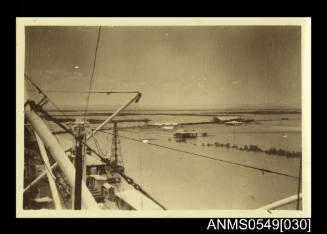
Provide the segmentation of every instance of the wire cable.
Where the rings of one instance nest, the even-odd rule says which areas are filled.
[[[205,155],[190,152],[170,147],[148,142],[147,144],[162,148],[164,148],[175,151],[180,152],[194,156],[205,158],[212,160],[218,161],[234,165],[236,165],[247,168],[258,170],[262,172],[264,172],[281,175],[288,177],[299,179],[297,178],[299,177],[276,171],[256,167],[238,163],[225,160]],[[55,123],[74,136],[74,133],[70,130],[68,129],[46,112],[42,107],[38,107],[37,109],[39,110],[51,119],[52,118]],[[144,142],[137,139],[125,136],[120,135],[121,138],[123,138],[141,143],[143,143]],[[113,135],[113,133],[101,130],[98,131],[112,135]],[[35,103],[31,101],[31,105],[35,107]],[[84,141],[83,145],[84,144],[88,146]]]
[[[30,76],[25,73],[24,75],[27,79],[39,92],[40,93],[47,99],[48,99],[51,104],[63,115],[67,118],[68,118],[68,117],[63,110],[56,105],[48,96],[45,92],[41,90],[39,86],[34,82],[32,80]]]
[[[96,64],[97,54],[99,42],[101,31],[101,26],[99,26],[97,41],[96,46],[94,58],[94,61],[91,75],[91,79],[90,81],[88,94],[86,107],[84,113],[84,121],[85,123],[86,114],[88,109],[90,94],[91,94],[91,90],[93,81],[95,68]]]
[[[86,91],[81,91],[65,90],[46,90],[47,93],[91,93],[96,94],[94,93],[101,94],[113,94],[130,93],[138,93],[138,91],[90,91],[92,92]]]
[[[127,183],[131,185],[138,191],[142,193],[151,200],[159,206],[164,210],[166,210],[166,208],[161,204],[157,201],[149,194],[136,183],[135,183],[133,179],[122,172],[116,169],[114,165],[110,162],[111,161],[98,153],[93,149],[85,142],[83,140],[82,144],[86,146],[92,152],[98,156],[101,160],[103,162],[111,168],[112,170],[117,172]],[[63,125],[58,121],[54,118],[39,105],[36,105],[34,101],[28,101],[31,107],[34,111],[39,111],[52,120],[59,126],[72,135],[75,136],[73,132]]]
[[[62,199],[63,199],[65,208],[69,207],[67,206],[67,202],[68,202],[65,196],[65,195],[61,189],[61,187],[59,183],[60,183],[57,178],[52,171],[47,165],[42,157],[40,157],[41,160],[45,168],[49,173],[55,183],[56,187],[60,194]],[[38,155],[39,157],[39,152]]]
[[[182,150],[170,147],[149,142],[146,144],[175,151],[187,154],[193,156],[195,156],[200,157],[208,159],[222,162],[226,163],[243,167],[258,170],[264,172],[281,175],[289,177],[298,179],[298,177],[280,172],[266,169],[252,166],[234,162],[221,159],[212,157],[210,156],[200,154]],[[141,143],[145,143],[143,141],[133,138],[125,136],[120,135],[121,138],[123,138]],[[101,132],[107,133],[113,135],[113,133],[112,133],[104,131]]]
[[[229,161],[205,155],[190,152],[161,145],[152,143],[147,143],[147,144],[175,151],[184,153],[190,155],[209,159],[226,163],[243,167],[258,170],[264,172],[281,175],[289,177],[298,179],[298,177],[287,174],[284,173],[257,167],[247,165]],[[129,184],[133,185],[135,189],[141,192],[157,204],[164,209],[167,209],[155,200],[146,192],[129,177],[123,173],[119,172],[118,172],[126,181]],[[74,136],[74,133],[73,133],[59,122],[55,119],[43,109],[41,105],[37,105],[32,101],[28,101],[32,104],[30,105],[43,113],[48,117],[54,121],[55,123]],[[85,145],[93,152],[104,162],[110,167],[114,169],[115,171],[115,169],[111,164],[109,160],[105,158],[90,147],[84,142],[81,142]],[[143,141],[125,136],[120,135],[120,137],[141,143],[143,143]],[[113,133],[102,131],[102,132],[113,135]]]

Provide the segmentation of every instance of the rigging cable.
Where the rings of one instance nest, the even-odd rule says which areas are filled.
[[[63,194],[63,189],[58,179],[48,167],[44,161],[45,160],[41,159],[46,169],[50,174],[50,175],[54,181],[58,191],[59,191],[60,195],[64,202],[64,205],[67,209],[68,207],[67,202],[68,204],[67,196],[68,192],[66,191],[65,190],[66,194]]]
[[[97,54],[99,42],[101,31],[101,26],[99,26],[97,41],[96,46],[94,58],[93,68],[92,69],[91,78],[89,86],[87,101],[86,107],[84,113],[84,121],[85,123],[86,113],[88,109],[89,101],[89,100],[91,92],[90,93],[92,86],[93,80],[95,68],[97,56]]]
[[[59,182],[57,178],[50,169],[45,162],[42,157],[40,157],[45,169],[46,169],[46,172],[47,170],[54,181],[57,188],[60,194],[62,199],[63,199],[65,207],[67,208],[67,201],[65,195],[66,194],[63,194],[60,188]]]
[[[275,171],[266,169],[243,164],[230,161],[222,159],[216,158],[209,156],[191,152],[178,149],[149,142],[146,144],[175,151],[180,152],[194,156],[205,158],[212,160],[218,161],[226,163],[243,167],[258,170],[264,172],[281,175],[289,177],[298,179],[298,177],[280,172]],[[145,143],[143,141],[133,138],[125,136],[120,135],[121,138],[123,138],[141,143]],[[113,133],[112,133],[104,131],[101,132],[107,133],[112,135]]]
[[[203,155],[182,150],[173,148],[170,147],[157,144],[148,142],[147,144],[176,151],[188,154],[194,156],[205,158],[222,162],[230,164],[236,165],[247,168],[258,170],[262,172],[264,172],[281,175],[288,177],[299,179],[297,178],[299,177],[275,171],[256,167],[238,163],[225,160],[212,157],[211,156]],[[74,135],[74,133],[73,133],[59,122],[45,111],[41,106],[36,106],[34,102],[31,102],[32,106],[43,113],[66,131],[71,134]],[[143,143],[144,142],[134,138],[133,138],[120,135],[120,137],[134,141],[141,143]],[[101,130],[98,131],[113,135],[113,133],[108,132]],[[85,142],[83,144],[87,145]]]
[[[25,72],[24,75],[33,86],[37,89],[39,93],[40,93],[45,97],[41,100],[45,99],[49,101],[66,119],[70,119],[69,118],[64,111],[60,108],[49,98],[45,92],[41,90],[41,89],[36,83],[32,81],[30,76],[28,76]],[[47,121],[49,125],[49,121],[47,119]],[[37,105],[40,105],[40,101],[39,104]],[[75,137],[74,135],[73,138]]]
[[[66,204],[70,202],[67,199],[67,193],[70,196],[69,192],[65,191],[66,194],[63,193],[65,189],[63,187],[60,183],[60,182],[56,176],[55,176],[53,172],[47,165],[43,159],[40,155],[38,152],[37,154],[41,160],[45,168],[49,173],[51,177],[52,177],[59,192],[64,203],[65,208],[66,208],[70,207]],[[32,134],[35,136],[35,133]]]
[[[25,73],[24,75],[33,86],[37,89],[39,93],[41,93],[44,97],[46,99],[61,113],[67,118],[68,118],[68,117],[61,108],[60,108],[48,97],[46,93],[44,93],[36,83],[32,81],[30,76],[29,76]]]
[[[143,194],[159,206],[164,210],[166,210],[166,208],[156,200],[136,183],[132,178],[128,176],[123,172],[116,170],[115,166],[113,166],[109,159],[106,158],[101,155],[93,149],[85,142],[83,140],[82,144],[86,146],[92,152],[100,158],[102,162],[109,166],[112,170],[117,172],[128,184],[132,185],[135,189]],[[28,101],[31,107],[34,111],[38,111],[42,113],[48,118],[50,119],[63,129],[68,133],[74,136],[75,136],[73,132],[63,125],[56,119],[53,117],[43,109],[41,105],[36,105],[34,101]]]
[[[45,92],[50,93],[89,93],[106,94],[113,94],[130,93],[140,93],[137,91],[90,91],[92,92],[86,91],[80,91],[64,90],[48,90]]]
[[[95,138],[97,137],[93,137],[94,142],[97,149],[100,154],[104,155],[104,154],[97,139]]]
[[[212,157],[195,153],[190,152],[165,146],[157,144],[151,143],[147,143],[154,146],[176,151],[188,154],[194,156],[205,158],[222,162],[252,169],[258,170],[264,172],[281,175],[289,177],[298,179],[298,177],[283,173],[266,169],[247,165],[229,161]],[[167,209],[164,207],[159,203],[155,200],[137,184],[133,181],[134,180],[121,172],[118,172],[127,183],[134,186],[134,188],[142,193],[157,204],[164,209]],[[44,114],[62,128],[66,131],[74,136],[74,133],[73,133],[63,125],[56,119],[49,114],[43,109],[41,105],[37,105],[32,101],[28,101],[35,109],[43,113]],[[105,163],[114,170],[114,168],[111,164],[110,160],[107,159],[102,156],[86,144],[86,142],[81,142],[85,145],[93,152]],[[143,142],[137,139],[132,138],[124,136],[120,136],[120,137],[134,141],[138,142],[143,143]],[[102,131],[102,132],[113,135],[113,133]]]
[[[140,179],[142,185],[142,161],[141,150],[141,146],[139,143],[138,148],[139,163],[140,171]],[[140,132],[139,128],[137,132],[138,134],[138,140],[142,139],[140,137]],[[141,197],[141,206],[143,210],[143,200]],[[140,127],[140,123],[138,123],[138,127]]]

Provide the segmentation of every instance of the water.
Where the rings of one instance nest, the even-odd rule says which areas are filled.
[[[204,132],[208,133],[209,137],[200,137],[188,140],[184,143],[175,142],[172,136],[176,130],[168,131],[159,128],[145,129],[138,128],[134,129],[123,129],[119,131],[122,155],[127,174],[143,187],[151,195],[168,209],[254,209],[297,193],[297,179],[267,173],[207,159],[147,144],[129,140],[121,136],[125,136],[139,140],[148,139],[153,143],[221,159],[298,176],[300,162],[299,158],[290,158],[270,155],[260,152],[248,152],[212,146],[202,146],[202,143],[212,143],[217,142],[235,144],[240,146],[254,144],[263,149],[274,147],[294,151],[301,151],[301,115],[248,115],[249,118],[264,120],[258,124],[252,124],[241,126],[230,126],[213,124],[191,125],[182,128],[197,131],[199,135]],[[155,115],[144,115],[140,116],[128,116],[136,119],[149,118],[153,122],[180,122],[211,121],[211,116],[177,116]],[[110,152],[111,135],[99,132],[96,136],[103,150]],[[67,135],[57,135],[64,148],[71,146],[72,137]],[[90,146],[95,148],[94,141],[89,141]],[[296,205],[288,207],[288,209],[294,209]],[[290,119],[281,121],[281,117]]]

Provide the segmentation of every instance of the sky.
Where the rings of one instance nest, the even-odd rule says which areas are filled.
[[[301,28],[296,26],[223,26],[153,27],[101,26],[99,42],[91,91],[140,91],[143,95],[137,107],[172,108],[219,108],[256,106],[261,107],[301,107]],[[99,27],[76,27],[32,26],[26,28],[25,39],[25,71],[49,96],[58,106],[84,106],[87,99],[87,94],[57,93],[52,91],[88,91],[93,67]],[[91,94],[89,104],[90,108],[101,105],[116,105],[132,98],[131,94],[108,95]]]

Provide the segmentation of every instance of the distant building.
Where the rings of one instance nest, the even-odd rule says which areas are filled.
[[[162,127],[164,130],[170,130],[174,129],[174,126],[166,126]]]
[[[229,125],[238,126],[243,124],[243,122],[237,121],[229,121],[224,123],[227,125]]]
[[[215,116],[214,118],[213,116],[213,121],[219,123],[224,123],[232,121],[242,121],[242,117],[238,116]]]
[[[175,138],[196,138],[197,136],[197,132],[193,131],[195,130],[190,131],[184,130],[179,129],[179,131],[178,129],[174,135]]]
[[[157,126],[176,126],[179,124],[175,122],[171,123],[167,123],[163,122],[165,123],[155,123],[152,125]]]

